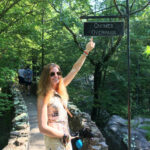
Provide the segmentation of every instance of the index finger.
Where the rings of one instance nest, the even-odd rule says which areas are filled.
[[[93,42],[93,37],[91,37],[90,42]]]

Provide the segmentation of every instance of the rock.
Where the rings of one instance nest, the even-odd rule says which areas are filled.
[[[28,125],[26,122],[16,122],[15,127],[16,130],[25,129],[29,126]]]
[[[105,139],[100,131],[96,125],[95,122],[92,121],[90,115],[84,112],[82,112],[75,106],[71,103],[71,106],[69,102],[69,109],[73,115],[73,118],[69,118],[69,124],[71,131],[71,133],[78,133],[81,138],[82,138],[83,142],[83,146],[82,150],[108,150],[108,146],[105,141]]]
[[[11,138],[18,137],[28,137],[29,129],[26,128],[26,129],[19,130],[13,131],[10,132]]]
[[[23,137],[21,137],[17,139],[14,143],[14,145],[19,146],[23,145],[26,141],[27,139]]]
[[[127,120],[124,119],[119,116],[115,116],[117,115],[113,116],[112,116],[108,122],[104,130],[105,132],[105,134],[104,134],[110,147],[110,149],[108,150],[114,150],[114,146],[115,148],[115,150],[126,150],[128,146],[128,131]],[[142,118],[138,118],[138,120],[136,119],[132,120],[131,137],[131,149],[138,150],[150,150],[150,143],[146,140],[144,131],[138,128],[139,124],[140,123],[144,123],[144,119]]]
[[[90,146],[89,149],[94,150],[101,150],[102,149],[101,145],[97,146]]]
[[[21,114],[15,117],[12,121],[13,122],[17,122],[15,121],[19,122],[17,121],[21,122],[25,122],[29,120],[28,114],[24,112],[24,113]]]

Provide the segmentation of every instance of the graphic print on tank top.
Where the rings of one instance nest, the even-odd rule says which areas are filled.
[[[48,119],[48,125],[55,128],[59,130],[61,130],[66,133],[70,132],[68,130],[68,118],[66,110],[65,110],[61,101],[61,97],[57,94],[55,94],[54,97],[52,97],[47,107]]]

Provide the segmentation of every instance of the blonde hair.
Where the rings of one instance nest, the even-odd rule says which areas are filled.
[[[53,67],[57,67],[59,70],[60,71],[61,71],[59,66],[56,64],[53,63],[45,65],[41,74],[40,79],[38,85],[38,90],[37,92],[38,96],[44,96],[44,97],[48,94],[49,94],[49,98],[47,99],[46,103],[48,103],[48,100],[54,95],[54,91],[51,86],[50,75],[49,76],[50,71]],[[65,86],[63,81],[63,77],[61,76],[57,87],[56,90],[56,92],[60,95],[63,100],[67,100],[68,102],[68,95],[67,90]]]

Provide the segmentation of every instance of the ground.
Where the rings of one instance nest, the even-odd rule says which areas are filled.
[[[39,131],[38,127],[37,118],[37,100],[36,96],[31,95],[29,96],[23,95],[25,96],[23,96],[27,106],[28,110],[29,117],[30,129],[30,135],[29,146],[29,150],[45,150],[43,136]]]

